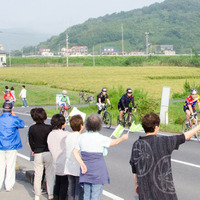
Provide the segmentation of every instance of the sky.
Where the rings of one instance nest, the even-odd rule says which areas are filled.
[[[117,13],[123,11],[127,11],[148,6],[156,2],[162,2],[165,0],[102,0],[100,1],[94,0],[36,0],[0,0],[1,4],[0,19],[0,34],[5,29],[23,29],[30,30],[34,32],[38,32],[50,35],[56,35],[64,31],[69,27],[78,24],[82,23],[90,18],[96,18],[108,14]]]

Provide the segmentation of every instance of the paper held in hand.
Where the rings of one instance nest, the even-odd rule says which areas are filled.
[[[113,137],[119,138],[120,138],[120,137],[125,129],[123,126],[119,125],[118,125],[110,137],[115,136]]]
[[[85,122],[86,114],[80,111],[79,111],[75,106],[71,112],[70,112],[69,116],[71,117],[75,115],[81,115],[82,119],[83,117],[83,122],[84,120]]]
[[[128,132],[134,132],[139,131],[143,131],[143,128],[141,124],[136,125],[134,122],[133,122],[131,126],[132,127],[130,127]]]

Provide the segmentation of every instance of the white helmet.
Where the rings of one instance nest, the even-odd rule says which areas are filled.
[[[196,95],[198,93],[196,89],[194,88],[193,87],[190,91],[191,96],[192,95]]]
[[[63,95],[66,95],[67,93],[66,89],[65,91],[64,89],[62,92]]]

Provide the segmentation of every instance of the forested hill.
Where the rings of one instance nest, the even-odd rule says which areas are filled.
[[[157,45],[174,45],[174,50],[178,53],[189,53],[191,48],[194,48],[200,51],[200,0],[165,0],[164,2],[152,4],[151,6],[125,12],[115,13],[94,19],[90,19],[81,24],[70,27],[67,31],[69,38],[70,46],[79,45],[84,45],[88,46],[90,50],[95,46],[95,51],[99,52],[104,46],[114,46],[121,51],[121,26],[123,23],[124,33],[124,43],[125,51],[129,52],[133,50],[145,50],[145,32],[149,32],[149,41],[152,46]],[[59,47],[65,46],[66,31],[57,36],[55,36],[42,43],[37,47],[48,47],[52,50],[57,51]]]

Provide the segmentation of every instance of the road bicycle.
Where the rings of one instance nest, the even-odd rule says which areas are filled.
[[[93,103],[94,101],[94,96],[89,94],[82,91],[79,93],[79,103]]]
[[[136,125],[136,118],[134,114],[132,114],[132,107],[130,107],[125,111],[124,109],[123,115],[121,120],[120,122],[119,117],[118,115],[117,124],[123,125],[122,126],[130,128],[131,124],[134,122]]]
[[[107,110],[108,107],[111,107],[112,110],[112,106],[110,105],[105,104],[102,108],[100,115],[101,115],[101,118],[105,126],[105,127],[109,129],[111,127],[112,119],[111,115]]]
[[[199,126],[200,120],[200,112],[195,112],[194,114],[190,116],[189,121],[189,126],[186,125],[186,118],[183,122],[182,127],[182,132],[183,134],[188,131],[197,126],[198,124]],[[199,143],[200,141],[200,131],[198,131],[194,136],[197,140]],[[196,121],[194,127],[193,124],[193,119],[197,120]]]
[[[68,124],[70,119],[69,115],[68,114],[68,110],[72,108],[71,107],[70,105],[65,105],[67,106],[62,106],[61,113],[65,118],[66,120],[67,125]]]

